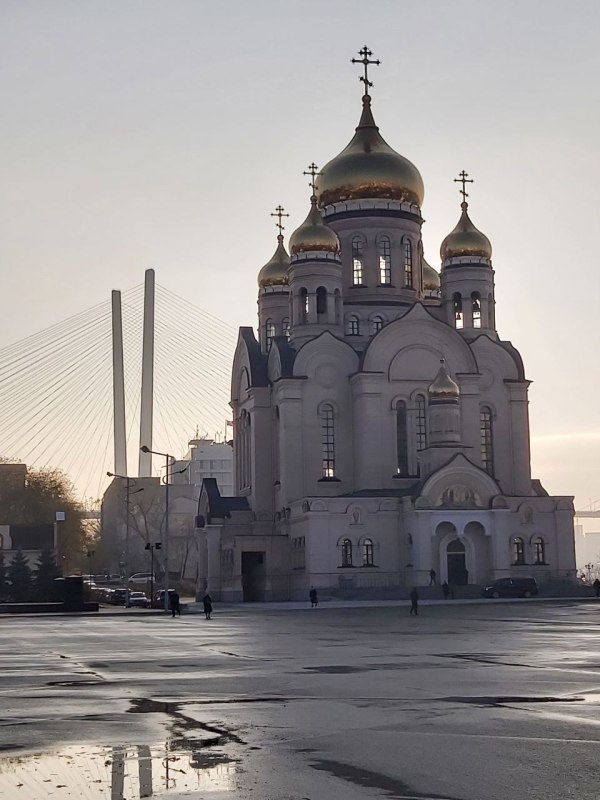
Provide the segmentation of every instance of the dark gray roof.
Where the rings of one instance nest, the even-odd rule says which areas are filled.
[[[205,492],[208,500],[207,517],[207,522],[210,522],[212,517],[222,519],[230,517],[230,511],[240,511],[251,510],[246,497],[222,497],[215,478],[204,478],[202,483],[201,496],[203,491]]]

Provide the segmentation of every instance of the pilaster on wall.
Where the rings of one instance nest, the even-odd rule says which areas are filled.
[[[531,479],[528,398],[529,381],[520,381],[504,380],[509,393],[510,419],[512,436],[511,447],[512,474],[514,482],[513,489],[513,494],[527,496],[532,494]]]

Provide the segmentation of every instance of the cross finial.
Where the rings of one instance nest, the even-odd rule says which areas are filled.
[[[358,53],[363,57],[360,59],[351,58],[351,63],[362,63],[364,66],[364,76],[359,76],[359,80],[364,83],[365,89],[365,95],[369,96],[369,87],[373,87],[373,83],[368,78],[368,66],[372,64],[376,65],[380,65],[380,60],[371,60],[372,51],[365,45]]]
[[[291,216],[284,212],[284,208],[280,205],[278,205],[275,210],[275,213],[271,213],[270,216],[279,218],[277,224],[276,222],[276,226],[279,230],[279,235],[282,236],[282,233],[285,228],[282,223],[282,218]]]
[[[303,175],[311,175],[311,180],[309,184],[312,189],[312,195],[315,196],[316,194],[316,176],[321,174],[316,164],[313,161],[308,167],[308,171],[303,171]]]
[[[459,174],[458,178],[454,179],[454,182],[458,182],[462,184],[461,190],[459,190],[462,195],[463,199],[463,203],[466,203],[466,199],[469,195],[466,191],[466,184],[475,182],[468,177],[468,173],[463,170]]]

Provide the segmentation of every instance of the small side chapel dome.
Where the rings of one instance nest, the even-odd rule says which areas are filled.
[[[282,234],[277,235],[278,246],[272,258],[261,268],[258,277],[258,284],[260,288],[264,288],[268,286],[282,285],[283,286],[288,285],[289,281],[288,272],[290,264],[290,258],[284,246],[283,242],[284,238]]]
[[[423,257],[423,289],[427,291],[439,291],[441,286],[441,279],[439,274]]]
[[[492,252],[492,247],[488,238],[474,226],[467,213],[468,203],[464,200],[461,204],[462,213],[458,223],[452,232],[446,236],[441,245],[440,254],[443,261],[450,258],[465,256],[466,257],[482,257],[491,260]]]
[[[447,370],[444,359],[441,359],[441,365],[435,378],[428,388],[429,397],[433,400],[457,399],[460,393],[459,386],[450,376]]]
[[[323,251],[337,254],[340,250],[340,244],[337,234],[323,220],[316,204],[316,196],[312,195],[311,200],[311,207],[308,215],[304,222],[297,228],[291,236],[289,242],[290,253],[294,255],[301,252],[314,251]]]

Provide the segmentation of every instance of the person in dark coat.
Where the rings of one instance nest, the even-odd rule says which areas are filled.
[[[169,592],[169,604],[172,614],[173,619],[177,615],[181,616],[180,602],[180,598],[178,592],[174,591]]]
[[[318,597],[317,590],[313,587],[311,587],[309,594],[310,601],[313,608],[318,606]]]
[[[444,598],[446,600],[449,598],[450,594],[450,589],[449,584],[445,580],[442,585],[442,589]]]
[[[600,581],[597,577],[592,585],[596,596],[598,598],[600,598]]]
[[[430,581],[430,586],[436,584],[436,573],[434,569],[432,568],[429,573]]]
[[[207,591],[203,598],[203,606],[206,620],[210,620],[213,608],[212,605],[212,600],[210,596]]]
[[[419,596],[416,587],[413,587],[410,593],[411,608],[410,609],[410,615],[418,615],[418,602]]]

